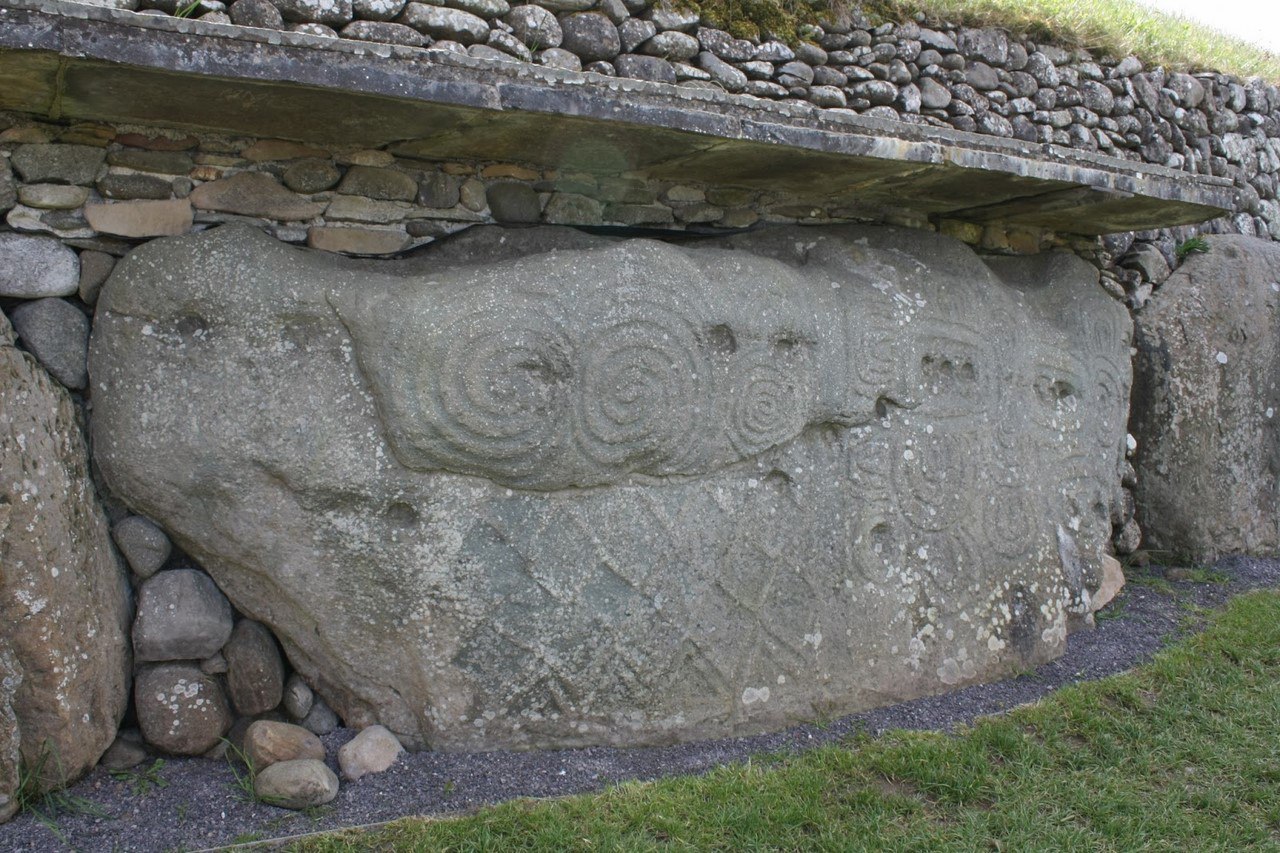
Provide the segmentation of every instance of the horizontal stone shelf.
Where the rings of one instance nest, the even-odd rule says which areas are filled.
[[[0,107],[61,119],[90,119],[141,123],[335,144],[390,145],[401,156],[520,162],[546,169],[600,173],[640,172],[657,179],[688,180],[777,191],[832,206],[851,217],[907,216],[1024,226],[1087,235],[1189,224],[1220,216],[1236,207],[1231,181],[1074,150],[718,92],[466,57],[443,51],[350,41],[132,13],[70,3],[17,1],[0,6]]]

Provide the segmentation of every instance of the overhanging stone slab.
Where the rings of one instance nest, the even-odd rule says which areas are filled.
[[[1235,207],[1230,181],[1083,152],[704,90],[561,71],[514,62],[492,62],[446,52],[332,39],[131,13],[69,3],[16,1],[0,6],[0,107],[62,119],[99,119],[298,139],[337,145],[396,145],[398,154],[433,159],[469,158],[523,162],[543,168],[610,173],[636,169],[658,177],[767,188],[869,215],[892,213],[1003,222],[1088,235],[1204,221]]]

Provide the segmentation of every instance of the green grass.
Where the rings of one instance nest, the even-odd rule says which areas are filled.
[[[978,27],[993,26],[1067,48],[1086,48],[1098,57],[1136,55],[1147,65],[1161,65],[1174,70],[1212,70],[1280,81],[1280,55],[1180,17],[1158,13],[1129,0],[684,0],[678,5],[700,11],[705,21],[741,37],[758,37],[768,32],[792,42],[804,34],[804,25],[841,15],[852,9],[861,11],[874,23],[909,20],[921,13],[933,26],[946,22]]]
[[[294,851],[417,850],[760,850],[764,849],[1021,850],[1228,850],[1280,848],[1280,624],[1280,593],[1256,593],[1237,599],[1201,633],[1178,644],[1135,673],[1067,688],[1038,704],[987,720],[957,735],[896,732],[875,740],[863,736],[809,753],[717,769],[706,776],[620,785],[601,794],[538,802],[522,800],[451,820],[406,819],[377,830],[319,836],[294,845]]]

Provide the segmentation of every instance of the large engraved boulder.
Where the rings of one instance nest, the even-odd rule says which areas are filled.
[[[163,527],[212,574],[237,607],[274,630],[292,662],[351,725],[384,724],[409,746],[457,749],[649,743],[756,731],[986,680],[1056,656],[1099,585],[1125,431],[1130,329],[1126,313],[1102,292],[1094,269],[1067,254],[1003,261],[990,268],[961,243],[923,232],[852,227],[798,228],[682,244],[600,238],[560,229],[476,229],[404,261],[355,262],[287,247],[241,226],[152,243],[128,256],[102,291],[91,351],[96,460],[112,490]]]
[[[1280,551],[1280,331],[1280,243],[1236,235],[1210,237],[1210,253],[1193,255],[1168,279],[1137,319],[1132,431],[1138,443],[1135,465],[1138,475],[1137,510],[1148,548],[1189,560],[1210,561],[1225,553],[1275,554]]]
[[[112,743],[127,703],[129,683],[128,623],[130,606],[125,572],[111,545],[109,530],[89,477],[88,455],[76,409],[68,393],[25,353],[16,348],[10,323],[0,314],[0,818],[16,806],[11,799],[22,767],[45,789],[58,787],[86,773]]]

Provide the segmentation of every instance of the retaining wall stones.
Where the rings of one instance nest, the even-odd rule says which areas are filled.
[[[697,12],[644,1],[538,5],[450,0],[437,4],[387,2],[343,4],[258,0],[241,4],[202,0],[196,10],[201,21],[291,30],[318,36],[384,42],[466,53],[487,60],[524,62],[695,87],[712,87],[765,99],[803,101],[821,107],[1110,154],[1117,157],[1234,179],[1242,199],[1231,228],[1239,233],[1280,235],[1277,177],[1280,167],[1280,89],[1263,81],[1207,72],[1192,74],[1145,67],[1136,57],[1095,56],[1083,49],[1067,50],[995,29],[968,29],[947,24],[887,23],[874,27],[856,12],[840,21],[800,27],[800,40],[788,44],[775,38],[741,39],[704,24]],[[116,7],[163,15],[176,10],[170,0],[125,0]]]

